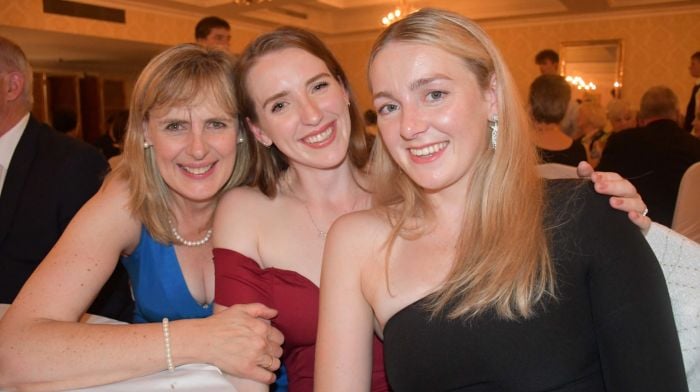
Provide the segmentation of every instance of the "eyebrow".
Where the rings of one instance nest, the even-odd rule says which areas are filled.
[[[409,85],[409,88],[412,92],[437,80],[443,79],[447,80],[451,80],[453,79],[449,77],[446,75],[442,74],[438,74],[432,77],[418,79],[414,81]]]
[[[289,90],[284,90],[271,96],[263,102],[262,107],[264,109],[272,102],[289,94]],[[308,80],[305,84],[307,86],[313,83],[319,79],[326,77],[332,77],[328,72],[321,72]]]
[[[437,74],[431,77],[425,78],[421,78],[414,81],[409,84],[409,90],[414,91],[433,82],[437,80],[453,80],[452,78],[446,75],[442,74]],[[391,98],[394,96],[386,92],[381,91],[373,95],[373,99],[382,97]]]

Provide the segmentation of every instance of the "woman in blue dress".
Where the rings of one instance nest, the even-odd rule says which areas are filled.
[[[233,82],[233,60],[223,52],[188,44],[170,48],[153,59],[143,71],[134,88],[123,160],[107,178],[101,190],[83,206],[56,245],[24,287],[0,324],[0,386],[12,387],[29,386],[53,390],[102,384],[148,374],[189,362],[210,363],[229,373],[269,383],[275,380],[274,372],[280,365],[282,335],[265,320],[275,316],[277,312],[260,304],[239,305],[212,316],[213,285],[214,279],[210,238],[213,213],[220,194],[240,182],[247,171],[250,155],[254,153],[253,138],[239,130]],[[77,322],[121,259],[129,272],[136,304],[133,325],[91,325]]]

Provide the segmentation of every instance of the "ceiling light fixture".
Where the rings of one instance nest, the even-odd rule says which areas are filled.
[[[584,79],[582,77],[578,76],[566,76],[565,79],[567,82],[571,84],[579,90],[594,90],[598,89],[595,83],[591,82],[586,83]]]
[[[401,0],[400,6],[399,4],[396,8],[381,19],[381,23],[385,26],[387,26],[405,17],[411,13],[415,12],[418,10],[412,6],[406,4],[406,0]]]
[[[272,1],[273,0],[232,0],[234,4],[239,5],[243,5],[248,6],[252,5],[259,4]]]

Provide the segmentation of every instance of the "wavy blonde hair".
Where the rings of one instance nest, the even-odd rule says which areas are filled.
[[[390,42],[409,42],[437,47],[462,59],[466,68],[474,74],[483,92],[490,87],[494,79],[498,103],[498,144],[495,150],[485,147],[475,158],[475,170],[467,196],[462,228],[457,246],[456,258],[446,280],[432,296],[428,306],[434,316],[445,311],[449,318],[470,318],[493,309],[499,317],[508,319],[527,318],[533,316],[535,305],[546,295],[554,295],[554,270],[549,255],[543,221],[544,208],[543,185],[536,172],[537,156],[527,124],[527,117],[517,94],[515,85],[502,57],[491,40],[477,24],[454,13],[433,9],[423,9],[388,27],[377,39],[370,54],[369,68],[379,52]],[[417,235],[408,223],[432,218],[433,213],[420,187],[400,171],[378,137],[371,161],[370,172],[374,178],[375,206],[386,212],[393,227],[387,245],[389,253],[397,237]],[[483,138],[489,140],[490,132],[485,121]]]
[[[201,97],[213,97],[220,106],[235,119],[237,115],[233,76],[234,60],[229,54],[219,50],[206,48],[192,44],[182,44],[168,49],[158,55],[149,62],[140,75],[135,85],[130,105],[128,127],[124,143],[123,158],[108,179],[121,178],[129,184],[129,208],[136,218],[140,220],[155,240],[164,243],[170,243],[176,241],[170,230],[169,220],[174,220],[169,205],[171,198],[171,191],[163,179],[156,165],[153,148],[144,148],[145,134],[150,112],[164,107],[191,104]],[[253,152],[250,141],[255,139],[251,135],[243,134],[236,150],[235,166],[231,176],[216,196],[245,181]]]

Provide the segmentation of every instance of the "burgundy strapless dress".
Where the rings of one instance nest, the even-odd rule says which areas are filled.
[[[297,272],[273,268],[261,269],[257,262],[235,251],[216,247],[213,251],[216,277],[215,302],[223,306],[259,302],[278,311],[278,316],[272,320],[272,324],[284,334],[285,340],[283,347],[284,352],[282,360],[287,369],[290,392],[312,392],[315,350],[319,305],[319,287]],[[373,345],[373,360],[372,391],[389,391],[384,371],[383,358],[383,348],[381,342],[375,335]]]

